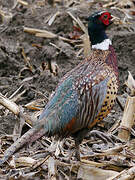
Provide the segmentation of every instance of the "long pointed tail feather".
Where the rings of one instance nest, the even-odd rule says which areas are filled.
[[[25,144],[29,142],[32,142],[44,135],[43,129],[39,129],[36,127],[34,127],[28,131],[21,137],[15,142],[6,150],[2,159],[0,159],[0,166],[4,165],[2,164],[5,163],[14,153],[15,152]],[[34,135],[37,134],[37,136]]]

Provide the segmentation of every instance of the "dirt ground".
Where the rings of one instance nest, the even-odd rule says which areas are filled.
[[[81,60],[83,53],[82,53],[77,57],[80,47],[76,45],[82,44],[79,42],[73,44],[63,41],[57,38],[47,38],[37,37],[33,34],[24,32],[24,27],[43,29],[54,33],[60,36],[70,39],[71,35],[73,32],[73,20],[66,12],[71,11],[75,17],[79,17],[87,27],[86,17],[96,10],[103,9],[104,1],[94,3],[89,5],[83,4],[81,7],[78,2],[75,6],[67,7],[60,3],[57,3],[53,6],[46,1],[28,0],[29,6],[18,3],[15,7],[14,0],[0,0],[0,11],[6,12],[6,19],[1,14],[0,19],[0,93],[11,99],[14,97],[13,94],[19,87],[20,89],[17,94],[23,93],[20,97],[15,100],[16,103],[24,107],[24,111],[29,113],[32,116],[38,112],[34,110],[28,110],[25,106],[26,104],[38,99],[43,99],[42,104],[39,106],[43,108],[46,102],[45,97],[48,98],[57,85],[61,77],[67,72],[77,65]],[[118,60],[120,84],[119,92],[120,102],[124,105],[126,98],[123,86],[124,81],[127,77],[129,70],[135,77],[135,22],[131,19],[128,20],[132,23],[127,25],[122,24],[114,25],[107,31],[108,36],[112,39],[113,45],[116,51]],[[0,135],[12,134],[16,118],[13,114],[1,106],[0,107]],[[116,103],[110,115],[104,121],[104,128],[101,126],[100,128],[106,131],[118,120],[120,120],[122,116],[122,112],[117,103]],[[58,66],[58,75],[54,76],[48,69],[43,71],[43,67],[47,62],[56,62]],[[124,13],[122,13],[118,10],[109,8],[110,11],[116,16],[122,19],[124,18]],[[55,19],[51,26],[48,25],[48,19],[54,15],[58,10],[60,13]],[[29,64],[26,62],[22,52],[29,58]],[[76,179],[76,175],[73,175],[72,179]],[[27,179],[39,179],[38,177],[32,178]],[[58,47],[55,47],[51,44],[54,44]],[[3,176],[5,179],[9,177]],[[47,169],[45,173],[47,173]]]

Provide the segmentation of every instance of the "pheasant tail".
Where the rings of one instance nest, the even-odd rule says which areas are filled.
[[[45,134],[45,130],[43,129],[41,129],[39,130],[36,125],[35,127],[31,129],[27,132],[20,138],[14,143],[5,151],[4,156],[1,160],[0,158],[0,166],[10,158],[8,157],[11,157],[16,151],[17,150],[22,147],[22,146],[28,142],[32,142]]]

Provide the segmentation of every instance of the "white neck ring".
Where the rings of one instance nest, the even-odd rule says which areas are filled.
[[[112,43],[110,39],[106,39],[100,43],[93,45],[92,44],[92,49],[106,50],[110,49],[109,48],[109,45],[112,45]]]

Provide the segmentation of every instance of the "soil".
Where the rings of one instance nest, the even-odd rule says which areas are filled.
[[[1,0],[0,6],[7,14],[12,13],[12,18],[9,20],[3,20],[0,16],[0,92],[8,98],[21,86],[19,93],[25,90],[25,93],[21,97],[17,99],[16,103],[24,107],[27,103],[45,96],[49,97],[49,96],[55,89],[61,77],[67,72],[72,69],[81,61],[81,57],[75,57],[80,48],[73,44],[55,38],[53,39],[37,37],[33,34],[25,33],[23,27],[28,27],[40,29],[44,29],[66,38],[70,38],[70,35],[73,31],[73,20],[66,12],[67,8],[60,4],[57,4],[53,7],[45,1],[38,2],[33,0],[29,1],[30,6],[26,6],[19,4],[14,7],[14,1],[8,0],[9,1]],[[112,26],[107,32],[109,37],[111,38],[117,55],[118,60],[120,84],[119,93],[122,103],[125,102],[125,96],[121,96],[124,94],[123,82],[124,83],[129,71],[135,76],[135,24],[133,21],[129,28],[125,28],[122,24]],[[1,106],[0,107],[0,134],[12,134],[16,117]],[[93,12],[102,8],[100,4],[96,3],[91,6],[78,6],[71,11],[75,16],[80,18],[87,27],[86,17]],[[111,127],[114,122],[122,117],[122,112],[117,103],[116,103],[112,112],[104,121],[107,122],[104,127],[107,131]],[[51,62],[56,61],[58,68],[58,75],[54,76],[49,70],[43,70],[42,65]],[[51,26],[48,25],[47,20],[49,17],[54,15],[58,10],[61,13],[55,20]],[[23,49],[32,67],[31,71],[25,62],[22,53]],[[118,11],[114,10],[109,10],[120,18],[124,15]],[[50,43],[55,44],[59,49],[54,47]],[[28,112],[32,115],[34,111],[32,110]],[[25,111],[29,111],[26,108]]]

